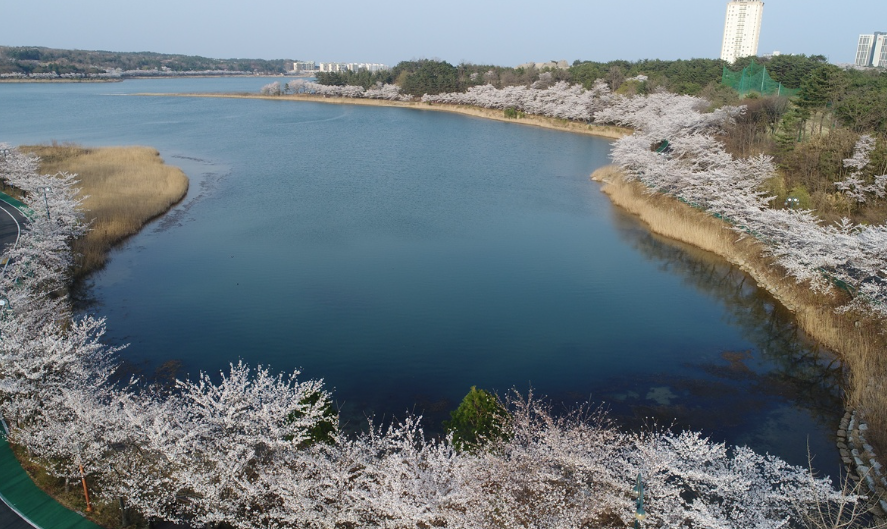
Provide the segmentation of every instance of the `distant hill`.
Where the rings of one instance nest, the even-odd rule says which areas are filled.
[[[56,49],[41,47],[14,47],[0,46],[0,79],[31,78],[117,78],[155,76],[260,74],[284,74],[289,60],[237,59],[215,59],[196,56],[165,54],[149,52],[120,52]]]

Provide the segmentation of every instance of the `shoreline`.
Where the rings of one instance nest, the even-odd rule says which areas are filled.
[[[865,358],[878,344],[877,336],[880,332],[877,323],[862,318],[836,314],[835,310],[841,305],[843,293],[834,295],[813,293],[806,285],[799,284],[772,265],[762,244],[750,238],[742,238],[721,221],[667,196],[649,194],[636,183],[623,181],[621,170],[613,166],[606,166],[593,171],[591,179],[602,183],[601,190],[613,204],[640,219],[652,232],[716,254],[747,273],[762,287],[794,314],[800,327],[812,338],[831,350],[850,367],[865,362]],[[590,125],[534,115],[514,119],[505,118],[501,110],[458,105],[321,96],[298,94],[275,96],[255,94],[159,94],[139,93],[138,96],[195,97],[304,101],[331,104],[394,107],[454,113],[474,117],[575,133],[615,140],[633,133],[630,128]]]
[[[35,78],[0,78],[0,84],[5,83],[119,83],[129,80],[160,79],[179,79],[202,78],[259,78],[282,77],[299,77],[297,76],[288,76],[281,74],[259,74],[243,73],[245,74],[215,75],[211,74],[199,75],[137,75],[124,77],[104,78],[51,78],[47,79]]]
[[[254,94],[220,93],[137,93],[133,96],[174,97],[192,97],[238,99],[253,99],[314,102],[328,104],[406,108],[421,110],[452,113],[510,123],[576,133],[613,140],[619,139],[632,133],[631,129],[622,127],[593,125],[542,116],[530,115],[520,118],[505,118],[502,109],[491,109],[462,105],[416,102],[392,101],[388,100],[336,97],[328,97],[300,94],[274,96]]]
[[[821,320],[809,321],[814,326],[810,329],[801,314],[807,314],[807,318],[825,313],[839,322],[846,318],[835,315],[831,308],[834,297],[819,301],[809,307],[811,294],[807,288],[794,282],[766,264],[766,257],[762,256],[763,246],[752,239],[737,240],[738,236],[727,224],[664,195],[648,195],[640,184],[623,181],[618,169],[608,166],[595,170],[591,179],[601,183],[601,190],[614,205],[640,219],[651,232],[715,253],[746,272],[763,288],[769,292],[796,316],[799,326],[813,338],[832,349],[849,363],[849,357],[817,334]],[[311,101],[332,104],[353,104],[367,106],[386,106],[455,113],[470,116],[612,139],[616,139],[632,132],[618,127],[595,127],[599,129],[616,129],[600,131],[584,124],[575,123],[576,129],[569,126],[571,122],[559,123],[565,120],[534,116],[518,119],[503,118],[501,110],[449,105],[338,98],[297,97],[289,96],[260,96],[220,94],[135,94],[139,95],[260,99],[286,99]],[[686,222],[675,229],[667,229],[666,220],[677,218]],[[687,226],[703,228],[697,237]],[[733,248],[733,254],[723,248]]]
[[[123,82],[123,79],[92,79],[88,78],[78,79],[65,79],[61,78],[55,79],[39,79],[17,78],[11,78],[9,79],[0,79],[0,84],[5,83],[13,84],[14,83],[114,83]]]
[[[724,222],[671,197],[657,193],[651,194],[641,183],[626,181],[620,168],[610,165],[598,169],[592,173],[591,180],[601,183],[601,190],[615,206],[638,218],[650,232],[714,253],[748,274],[759,286],[767,291],[793,314],[800,329],[811,338],[829,349],[846,370],[845,415],[836,431],[836,445],[850,476],[858,482],[867,481],[876,495],[887,497],[887,487],[879,472],[871,473],[867,462],[877,460],[885,447],[874,448],[858,440],[861,430],[883,428],[882,417],[877,412],[880,392],[877,384],[872,382],[872,375],[882,375],[884,367],[877,360],[883,344],[881,322],[855,313],[837,313],[838,308],[847,300],[844,293],[817,293],[791,278],[767,256],[764,245],[751,237],[743,237]],[[858,416],[863,409],[876,412],[865,417]],[[885,503],[875,515],[883,517],[887,507]],[[852,433],[854,419],[858,427]],[[867,422],[868,426],[858,426],[862,422]],[[854,449],[853,438],[858,446]]]
[[[593,171],[591,179],[601,183],[601,190],[613,204],[641,220],[651,232],[716,254],[750,275],[758,284],[794,314],[800,328],[813,339],[834,352],[838,359],[850,368],[849,379],[851,389],[859,382],[853,375],[859,366],[869,367],[881,343],[879,323],[854,314],[837,314],[836,309],[846,301],[844,293],[822,294],[813,292],[805,285],[798,283],[772,264],[760,242],[750,238],[742,238],[725,223],[672,198],[661,194],[649,194],[638,182],[625,182],[619,167],[605,166]],[[330,104],[406,108],[460,114],[466,116],[587,135],[614,140],[633,133],[630,128],[592,125],[530,114],[522,118],[505,118],[502,110],[459,105],[294,94],[277,96],[254,94],[220,93],[137,93],[136,96],[221,98],[226,99],[256,99],[312,102]],[[864,408],[872,389],[861,393],[848,389],[848,407]]]
[[[834,313],[842,303],[843,292],[832,295],[816,293],[788,276],[765,255],[765,248],[760,242],[749,237],[743,237],[722,221],[666,195],[648,193],[641,183],[625,181],[620,168],[611,165],[600,168],[592,173],[591,180],[601,183],[601,190],[613,204],[640,219],[651,232],[716,254],[747,273],[762,287],[794,314],[805,333],[831,350],[850,366],[857,359],[851,348],[873,346],[868,341],[879,333],[875,323],[861,318],[848,325],[846,316]]]

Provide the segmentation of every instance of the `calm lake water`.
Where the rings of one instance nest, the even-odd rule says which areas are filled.
[[[142,92],[257,92],[267,78],[127,81],[113,84],[0,84],[0,141],[23,144],[55,140],[93,145],[145,144],[158,148],[166,162],[183,167],[193,182],[187,200],[115,251],[107,268],[93,276],[81,293],[81,310],[108,316],[109,342],[131,344],[122,354],[126,370],[150,375],[168,360],[181,361],[181,374],[220,370],[239,359],[285,372],[299,367],[306,378],[323,378],[337,400],[347,427],[360,428],[369,414],[384,419],[422,412],[432,433],[472,385],[504,393],[511,388],[548,396],[558,407],[588,400],[605,405],[626,428],[651,422],[700,429],[716,439],[774,453],[796,464],[806,464],[808,442],[823,473],[836,474],[840,464],[831,437],[840,415],[839,368],[799,333],[791,316],[742,273],[711,255],[650,235],[637,221],[613,208],[588,174],[608,161],[609,143],[605,140],[430,111],[329,105],[301,102],[126,96]]]

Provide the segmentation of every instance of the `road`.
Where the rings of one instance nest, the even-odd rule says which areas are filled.
[[[0,214],[0,247],[5,249],[8,244],[14,244],[19,235],[21,227],[26,221],[26,217],[16,208],[0,199],[0,207],[3,211]]]
[[[0,501],[0,529],[34,529],[34,528],[10,509],[4,502]]]

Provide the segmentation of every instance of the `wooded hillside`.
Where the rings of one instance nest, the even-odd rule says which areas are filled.
[[[284,74],[286,60],[240,59],[214,59],[205,57],[147,52],[118,52],[56,49],[41,47],[0,47],[0,75],[24,75],[91,76],[103,74],[110,70],[119,70],[124,74],[136,75],[140,72],[143,76],[148,72],[167,72],[171,74],[206,71],[223,71],[236,73]]]

